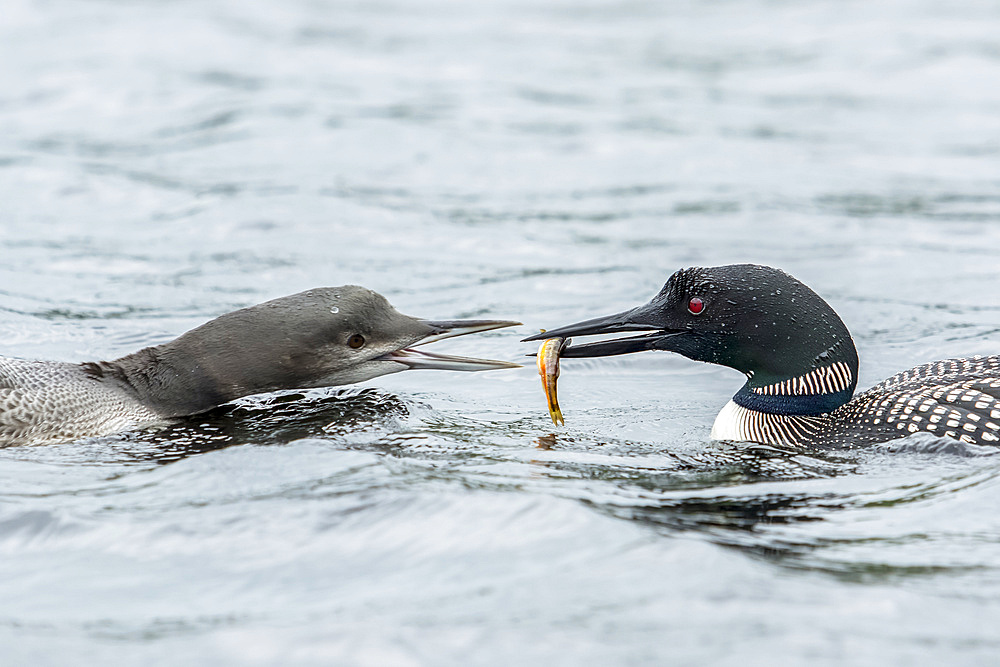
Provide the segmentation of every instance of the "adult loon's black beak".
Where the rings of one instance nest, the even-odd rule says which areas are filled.
[[[664,329],[659,308],[651,303],[617,314],[592,319],[546,331],[525,338],[522,342],[528,342],[558,337],[564,338],[638,331],[650,332],[643,335],[569,346],[562,351],[561,357],[594,357],[611,356],[656,349],[664,349],[662,342],[666,339],[683,333],[683,331]]]

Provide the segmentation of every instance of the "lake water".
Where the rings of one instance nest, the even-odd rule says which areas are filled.
[[[381,292],[402,312],[427,318],[512,318],[525,326],[441,342],[437,351],[514,360],[533,350],[523,335],[643,303],[677,267],[746,261],[781,266],[826,297],[853,331],[862,359],[861,388],[920,362],[1000,350],[1000,5],[988,1],[448,2],[4,0],[0,22],[0,355],[68,360],[111,358],[166,340],[223,312],[315,286],[357,283]],[[743,382],[736,371],[651,353],[564,363],[560,396],[567,426],[551,426],[535,368],[489,373],[407,372],[353,387],[255,398],[169,429],[68,444],[0,449],[0,661],[5,665],[125,664],[300,665],[926,665],[994,664],[1000,650],[1000,458],[988,449],[941,450],[933,440],[910,439],[866,451],[790,458],[708,439],[713,416]]]

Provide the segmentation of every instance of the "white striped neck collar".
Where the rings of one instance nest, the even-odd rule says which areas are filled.
[[[761,385],[751,374],[748,381],[732,399],[735,404],[752,411],[779,415],[802,415],[813,416],[828,413],[851,400],[857,381],[855,369],[842,360],[828,365],[818,367],[802,375],[787,378]]]

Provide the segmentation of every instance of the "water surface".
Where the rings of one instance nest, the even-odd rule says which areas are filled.
[[[555,2],[133,2],[9,0],[0,26],[0,355],[71,360],[111,358],[163,341],[228,310],[320,285],[363,284],[417,317],[516,317],[526,325],[440,343],[441,352],[519,360],[527,333],[641,304],[680,266],[747,261],[781,266],[825,296],[853,331],[862,358],[861,387],[926,360],[1000,352],[1000,9],[990,2]],[[4,664],[739,664],[987,664],[1000,652],[1000,460],[988,449],[950,448],[920,437],[860,452],[800,456],[708,440],[711,421],[742,381],[735,371],[653,353],[565,363],[560,392],[567,425],[551,426],[534,369],[476,374],[411,372],[352,387],[254,398],[165,430],[0,452],[0,655]]]

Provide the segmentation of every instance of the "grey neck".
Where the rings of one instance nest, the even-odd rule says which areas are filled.
[[[176,349],[176,341],[162,345],[143,349],[113,361],[84,365],[85,370],[92,375],[112,378],[125,385],[137,395],[141,402],[165,417],[175,417],[196,414],[241,397],[270,390],[272,388],[237,383],[222,380],[218,374],[213,372],[212,364],[206,364],[188,352],[181,354]]]

